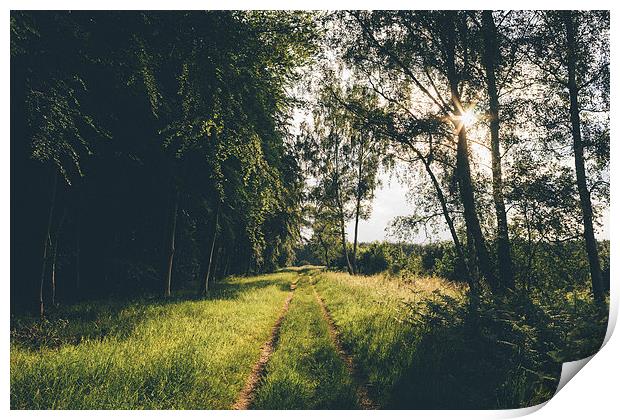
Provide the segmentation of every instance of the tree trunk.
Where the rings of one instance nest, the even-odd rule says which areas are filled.
[[[500,279],[499,286],[503,288],[514,289],[513,265],[512,261],[506,211],[504,202],[501,159],[499,132],[500,127],[499,108],[499,102],[495,76],[496,60],[499,56],[499,51],[497,43],[497,33],[491,10],[482,11],[484,47],[484,63],[486,76],[487,90],[489,98],[489,108],[492,166],[492,183],[493,197],[497,222],[497,250]]]
[[[169,245],[168,260],[166,276],[165,286],[165,297],[171,297],[171,282],[173,265],[175,249],[175,245],[176,229],[178,213],[179,199],[180,194],[178,188],[175,188],[173,195],[173,209],[171,215],[171,223]]]
[[[356,208],[355,222],[354,235],[353,252],[352,259],[353,259],[352,264],[353,273],[356,274],[358,273],[357,260],[358,237],[359,214],[360,210],[360,198],[357,199]]]
[[[209,279],[211,272],[213,257],[217,235],[217,233],[219,222],[220,204],[218,203],[215,216],[214,227],[213,232],[213,236],[210,249],[207,270],[204,280],[203,294],[207,295],[209,288]]]
[[[56,239],[53,246],[52,262],[51,273],[51,302],[52,306],[55,306],[56,294],[56,267],[57,253],[58,239]]]
[[[56,200],[58,177],[58,171],[52,166],[53,175],[51,197],[47,225],[43,243],[42,264],[39,293],[39,310],[41,319],[43,319],[45,315],[44,292],[45,276],[46,276],[49,246],[50,244],[51,227],[54,215]]]
[[[360,214],[360,210],[362,195],[362,180],[363,158],[363,146],[360,138],[360,147],[358,159],[358,174],[356,196],[355,224],[354,231],[353,256],[352,267],[354,275],[358,273],[357,260],[358,232],[359,220]]]
[[[56,267],[58,247],[59,237],[64,221],[66,217],[66,208],[63,213],[62,217],[56,230],[56,234],[55,234],[52,254],[51,277],[51,303],[54,307],[56,303]]]
[[[324,250],[324,254],[325,264],[326,268],[329,268],[330,266],[328,250],[329,249],[325,246],[323,246]]]
[[[339,148],[338,143],[336,143],[335,152],[335,160],[336,182],[336,204],[338,208],[339,214],[339,220],[341,235],[341,239],[343,251],[343,255],[347,266],[347,270],[350,275],[354,274],[353,273],[353,269],[350,261],[346,244],[345,226],[344,213],[344,209],[340,194],[339,152]]]
[[[575,165],[577,184],[582,212],[584,228],[584,235],[589,262],[592,286],[592,292],[595,300],[601,305],[604,301],[604,297],[602,277],[596,239],[594,234],[593,221],[593,214],[590,193],[588,189],[586,174],[580,123],[580,112],[578,98],[578,89],[576,81],[576,30],[572,12],[564,11],[563,16],[567,37],[567,53],[568,85],[570,100],[570,114],[573,142]]]
[[[76,213],[76,233],[75,244],[76,248],[75,259],[75,273],[76,277],[75,282],[76,291],[78,294],[81,286],[81,269],[80,265],[81,247],[81,243],[80,239],[81,233],[81,211],[79,197],[78,202]]]
[[[498,283],[491,264],[486,245],[476,210],[468,154],[469,156],[466,133],[464,127],[458,132],[457,155],[457,175],[461,199],[463,205],[464,215],[467,230],[471,235],[476,255],[478,268],[481,274],[487,281],[494,290],[498,290]]]
[[[343,255],[345,258],[346,263],[348,272],[351,276],[354,272],[349,258],[349,256],[346,244],[346,237],[344,223],[344,219],[343,212],[341,209],[340,214],[340,223],[341,239],[343,250]]]
[[[456,172],[467,230],[471,235],[475,250],[478,268],[483,276],[494,290],[498,289],[497,280],[492,268],[476,209],[474,193],[472,184],[469,157],[469,150],[466,129],[461,119],[464,112],[458,87],[460,81],[456,71],[455,58],[455,12],[447,12],[444,23],[445,27],[446,43],[447,71],[454,116],[453,123],[457,133],[457,165]]]
[[[414,149],[418,157],[423,163],[427,173],[431,180],[436,191],[437,196],[440,203],[443,215],[447,224],[456,249],[458,261],[466,275],[466,280],[470,288],[470,292],[477,296],[479,292],[479,286],[476,278],[471,273],[468,266],[463,249],[463,247],[458,236],[451,216],[447,205],[447,201],[443,192],[442,188],[433,172],[429,162],[417,149]]]
[[[227,250],[226,255],[227,255],[226,259],[226,263],[223,275],[224,278],[228,276],[230,264],[230,255]]]
[[[211,282],[214,283],[217,279],[217,272],[221,256],[221,252],[222,248],[218,245],[218,250],[215,254],[215,258],[213,262],[213,269],[210,271],[212,272],[211,277]]]
[[[328,247],[324,240],[323,239],[322,235],[320,233],[317,235],[322,248],[323,248],[324,257],[325,265],[328,269],[329,267],[329,258]]]

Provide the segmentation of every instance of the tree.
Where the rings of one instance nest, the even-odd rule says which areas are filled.
[[[378,181],[377,175],[384,150],[384,141],[367,125],[366,121],[342,105],[343,101],[363,102],[370,104],[377,100],[370,90],[359,86],[342,84],[340,77],[334,74],[332,70],[324,68],[325,76],[317,87],[312,126],[306,128],[306,155],[311,159],[314,170],[312,174],[318,181],[313,193],[318,209],[338,215],[338,226],[340,233],[343,258],[350,274],[357,274],[357,259],[359,220],[369,217],[371,210],[371,204]],[[354,220],[354,234],[352,256],[348,252],[345,225],[350,220]]]
[[[473,241],[477,264],[483,276],[495,290],[499,287],[489,256],[487,247],[478,216],[470,165],[466,122],[470,106],[463,96],[463,92],[467,92],[473,101],[480,85],[480,76],[472,64],[475,60],[476,51],[471,44],[473,37],[467,36],[471,25],[465,13],[447,12],[353,12],[344,18],[345,31],[353,34],[344,54],[355,68],[359,68],[385,82],[392,83],[401,88],[393,88],[390,93],[396,107],[402,107],[412,118],[412,128],[420,127],[419,121],[437,120],[442,122],[440,131],[448,138],[447,129],[451,128],[456,141],[456,167],[454,173],[458,183],[461,203],[468,234]],[[400,99],[416,91],[416,101],[419,105],[414,108],[403,104]],[[399,30],[384,31],[388,27]],[[396,89],[404,93],[399,94]]]
[[[290,89],[300,75],[299,68],[312,59],[317,38],[314,15],[306,12],[44,12],[13,12],[11,18],[11,52],[12,78],[12,133],[12,176],[12,193],[22,212],[13,212],[21,236],[11,236],[17,251],[13,257],[19,269],[11,279],[15,297],[23,290],[46,298],[50,277],[75,276],[75,282],[63,282],[58,296],[61,300],[80,297],[71,288],[79,285],[80,295],[100,295],[114,291],[126,294],[156,289],[169,296],[173,289],[198,277],[201,288],[223,274],[272,269],[291,260],[293,245],[299,238],[302,174],[288,134],[293,108],[298,104]],[[52,262],[61,250],[76,257],[57,265]],[[41,262],[36,270],[30,269],[34,254]],[[67,218],[61,226],[58,219],[64,212]],[[68,233],[59,236],[59,226]],[[274,247],[264,238],[274,239]]]
[[[589,149],[592,161],[599,160],[599,150],[607,150],[605,145],[608,141],[608,117],[609,48],[608,44],[609,12],[549,12],[537,14],[538,20],[531,39],[532,53],[529,57],[531,62],[538,70],[540,83],[547,87],[549,92],[547,104],[560,104],[560,111],[553,124],[547,123],[545,128],[548,136],[561,148],[568,136],[572,139],[572,148],[575,176],[582,216],[582,232],[589,261],[592,292],[596,301],[601,305],[604,300],[601,272],[596,239],[594,232],[594,215],[588,178],[586,153]],[[607,163],[603,163],[593,174],[599,176],[600,170],[606,167]],[[584,141],[583,132],[588,133],[588,139]],[[547,109],[543,107],[542,112],[548,114]],[[608,162],[605,157],[601,162]]]
[[[581,133],[580,108],[578,99],[579,89],[576,79],[577,54],[576,27],[575,18],[577,14],[569,11],[562,14],[563,19],[566,30],[566,41],[567,51],[566,64],[568,76],[568,87],[570,102],[570,115],[574,154],[576,176],[582,213],[584,229],[584,234],[590,267],[592,290],[595,300],[601,303],[603,299],[603,291],[601,271],[596,239],[595,240],[592,218],[592,206],[586,178],[583,144]]]
[[[500,142],[500,115],[499,98],[496,77],[496,73],[501,57],[498,45],[498,35],[492,12],[487,10],[482,12],[482,28],[484,48],[483,58],[486,80],[489,109],[488,115],[490,128],[492,165],[493,197],[497,222],[497,249],[499,272],[501,280],[500,285],[504,287],[514,288],[514,283],[512,269],[512,262],[508,229],[508,224],[504,199]]]

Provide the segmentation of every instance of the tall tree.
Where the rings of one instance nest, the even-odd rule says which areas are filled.
[[[469,70],[457,71],[456,62],[456,47],[458,24],[461,30],[460,37],[467,37],[466,24],[462,21],[458,23],[457,19],[465,19],[454,12],[445,12],[444,16],[440,17],[440,35],[445,44],[446,64],[446,73],[450,89],[450,100],[452,107],[452,115],[450,119],[455,128],[457,137],[457,162],[456,175],[458,179],[459,189],[467,230],[472,239],[480,271],[494,289],[499,286],[491,264],[485,239],[482,232],[476,208],[476,202],[473,189],[469,156],[469,145],[467,137],[467,129],[465,117],[467,111],[464,107],[461,95],[461,89],[462,75]],[[467,54],[468,46],[464,44],[463,48]],[[467,66],[466,61],[462,65]]]
[[[579,92],[576,73],[578,48],[576,35],[578,12],[564,11],[562,16],[566,32],[566,45],[567,49],[566,62],[568,81],[567,85],[569,94],[571,131],[572,135],[576,177],[582,213],[584,229],[584,235],[590,268],[593,296],[598,302],[602,302],[604,298],[601,271],[596,238],[594,234],[592,205],[588,188],[585,168],[584,149],[581,132],[580,108],[578,96]]]
[[[507,216],[504,200],[502,173],[502,162],[500,144],[500,117],[499,100],[496,73],[501,58],[498,46],[498,34],[492,12],[486,9],[482,14],[482,30],[484,45],[483,59],[486,78],[486,84],[489,106],[488,116],[490,125],[493,192],[493,198],[497,223],[497,251],[500,280],[499,284],[504,287],[514,288],[514,284]]]
[[[388,95],[395,109],[410,115],[409,125],[413,130],[412,137],[416,136],[420,121],[435,120],[442,123],[439,129],[447,142],[439,147],[451,148],[456,157],[455,178],[458,183],[461,204],[468,233],[473,241],[477,264],[482,275],[495,290],[498,286],[479,219],[469,159],[470,152],[467,135],[467,123],[471,102],[477,100],[480,84],[480,77],[475,67],[476,51],[472,44],[471,24],[466,13],[446,12],[352,12],[344,17],[344,32],[348,32],[344,55],[355,68],[368,74],[377,81],[375,85],[393,85]],[[448,139],[456,138],[456,151]]]
[[[602,304],[604,299],[598,247],[594,229],[595,216],[592,195],[596,194],[604,200],[604,194],[600,194],[594,186],[608,184],[601,176],[608,166],[609,124],[609,46],[608,41],[609,13],[604,11],[564,12],[550,12],[536,14],[537,20],[530,38],[531,53],[528,58],[538,71],[538,80],[545,89],[546,99],[539,107],[548,150],[557,155],[559,160],[571,158],[574,162],[574,172],[582,219],[581,234],[584,240],[589,263],[592,293],[596,301]],[[572,139],[572,147],[566,148],[567,139]],[[570,150],[570,154],[561,151]]]

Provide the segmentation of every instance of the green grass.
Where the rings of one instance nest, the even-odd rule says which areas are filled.
[[[73,306],[50,322],[42,325],[26,321],[13,323],[10,361],[11,408],[16,409],[216,409],[227,408],[233,404],[260,353],[260,347],[268,337],[286,296],[293,273],[283,272],[259,277],[229,279],[219,286],[208,300],[141,301],[116,304],[102,302]],[[72,317],[68,322],[63,320],[63,315]]]
[[[586,356],[597,350],[605,331],[606,320],[600,320],[588,295],[580,292],[514,297],[504,302],[483,297],[477,317],[472,318],[466,306],[465,287],[433,276],[397,279],[386,276],[358,276],[322,271],[319,266],[284,269],[273,274],[221,281],[206,299],[192,299],[181,294],[171,299],[147,298],[131,301],[92,301],[55,310],[45,322],[24,318],[12,318],[10,367],[11,409],[221,409],[233,406],[261,352],[261,346],[269,337],[293,281],[298,285],[251,407],[262,409],[303,409],[358,408],[354,384],[330,337],[328,325],[315,298],[311,283],[323,298],[340,333],[341,342],[365,380],[371,399],[383,409],[414,408],[517,408],[542,402],[553,396],[559,375],[561,362]]]
[[[468,325],[465,302],[465,288],[439,278],[413,278],[406,282],[382,276],[365,277],[327,272],[321,275],[316,286],[323,297],[341,333],[344,347],[351,353],[359,369],[368,380],[370,396],[383,408],[396,409],[408,408],[423,409],[517,408],[538,403],[552,397],[559,375],[559,364],[542,362],[536,358],[545,359],[544,347],[536,348],[544,339],[525,340],[535,335],[531,327],[517,322],[504,327],[501,310],[481,317],[481,334]],[[520,329],[530,328],[524,333]]]
[[[392,406],[391,397],[403,372],[411,366],[417,343],[421,334],[415,326],[402,322],[400,303],[403,299],[413,296],[406,288],[400,287],[399,283],[385,280],[381,276],[367,277],[352,277],[342,273],[327,272],[320,275],[316,287],[323,298],[340,332],[344,347],[351,353],[360,371],[368,379],[370,396],[382,409]]]
[[[340,357],[330,336],[327,323],[323,317],[310,285],[310,276],[301,276],[287,315],[282,325],[276,349],[267,365],[266,374],[260,385],[252,408],[264,409],[357,409],[355,389],[348,371]]]

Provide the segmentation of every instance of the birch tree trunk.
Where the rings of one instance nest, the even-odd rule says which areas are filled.
[[[354,230],[353,257],[352,266],[352,270],[354,274],[358,274],[357,259],[358,235],[358,231],[360,212],[361,203],[362,195],[362,181],[363,159],[363,152],[364,154],[363,145],[360,138],[360,147],[358,159],[358,171],[356,195],[355,225]]]
[[[59,237],[64,221],[66,217],[66,209],[65,209],[54,236],[52,256],[51,275],[51,303],[54,307],[56,303],[56,269],[58,249]]]
[[[48,219],[46,230],[43,242],[42,263],[39,292],[39,310],[41,319],[43,319],[45,315],[44,292],[44,287],[47,268],[48,256],[51,238],[50,239],[51,231],[51,227],[54,215],[56,200],[58,177],[58,173],[56,169],[52,167],[53,174],[52,187]]]
[[[178,213],[179,197],[179,190],[175,186],[175,190],[173,194],[173,209],[171,215],[171,223],[169,244],[168,259],[165,285],[165,297],[171,297],[171,281],[175,250],[176,229]]]
[[[588,189],[585,168],[585,162],[581,132],[580,111],[578,97],[578,89],[576,79],[576,27],[573,12],[565,11],[563,15],[567,38],[567,53],[568,85],[570,101],[570,114],[573,142],[576,177],[582,212],[584,229],[584,236],[589,263],[591,279],[592,291],[595,300],[601,305],[604,301],[603,284],[597,245],[593,225],[593,214],[590,193]]]
[[[497,223],[497,252],[500,278],[499,287],[514,289],[513,269],[506,211],[504,200],[499,132],[500,127],[499,104],[495,73],[497,56],[499,58],[499,51],[497,43],[497,32],[491,11],[487,10],[482,12],[482,16],[484,47],[484,62],[486,77],[487,91],[489,98],[489,109],[491,144],[492,170],[492,184],[493,198]]]
[[[76,211],[76,222],[75,253],[75,285],[76,291],[78,294],[81,287],[81,268],[80,264],[81,250],[81,213],[80,200],[78,196],[78,203]]]
[[[456,231],[453,220],[451,216],[448,208],[446,199],[440,184],[435,175],[427,159],[423,156],[421,152],[416,149],[414,149],[418,157],[422,162],[428,175],[432,182],[443,213],[444,218],[449,228],[450,233],[456,249],[458,262],[460,265],[466,276],[466,280],[469,286],[471,295],[478,296],[479,292],[479,286],[477,280],[470,271],[461,242]]]
[[[218,204],[216,211],[214,225],[213,236],[210,249],[206,275],[205,276],[203,286],[203,294],[207,295],[209,288],[209,278],[211,274],[211,270],[212,266],[214,250],[217,237],[217,233],[219,222],[220,204]]]
[[[444,20],[446,40],[447,73],[451,95],[451,99],[454,115],[453,123],[457,134],[457,166],[456,171],[462,205],[467,229],[472,239],[480,272],[494,290],[498,289],[497,279],[493,272],[485,241],[476,210],[469,158],[469,149],[466,128],[461,119],[464,111],[458,87],[460,80],[456,70],[455,57],[455,12],[448,12]]]

